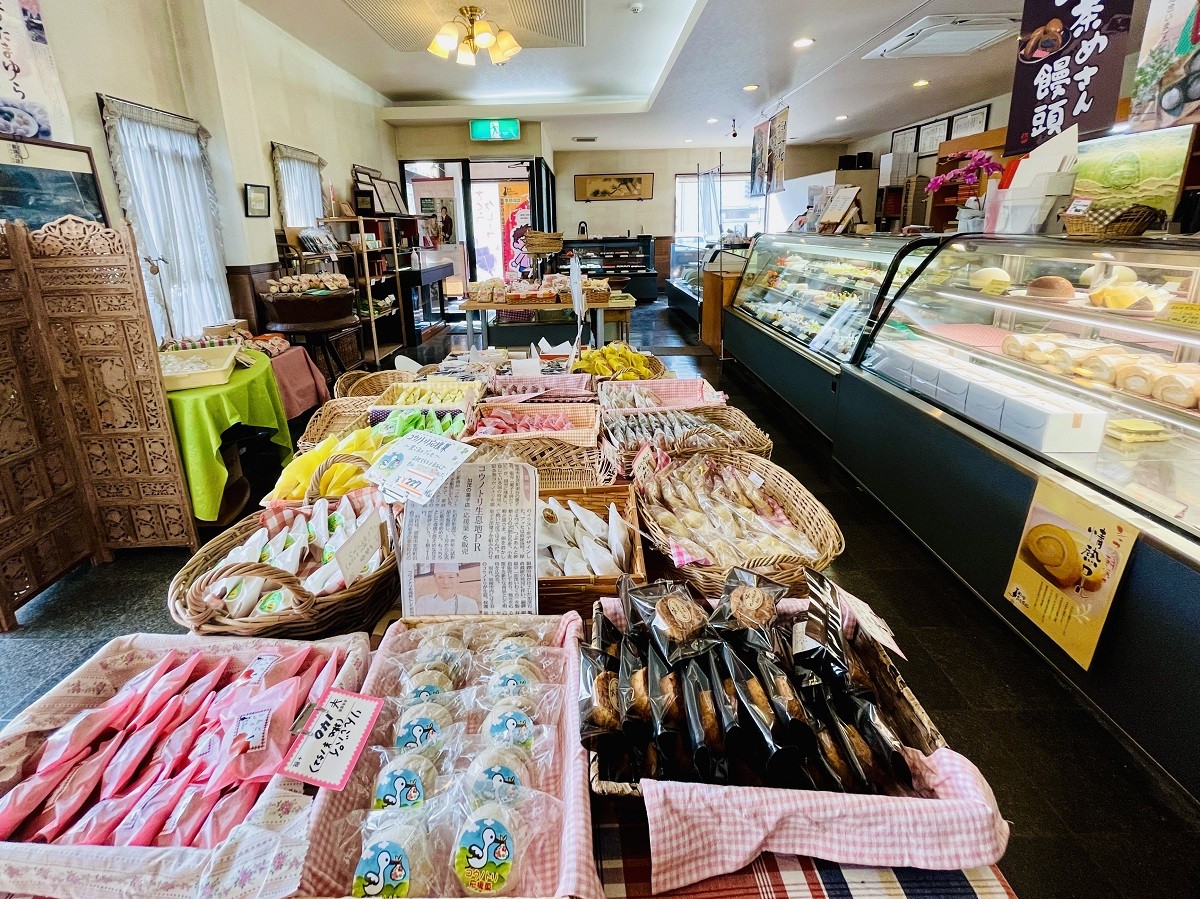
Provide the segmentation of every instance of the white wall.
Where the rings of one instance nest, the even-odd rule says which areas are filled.
[[[725,172],[749,172],[749,149],[703,149],[559,151],[556,155],[556,174],[558,229],[573,234],[578,222],[586,219],[591,235],[625,235],[626,231],[662,236],[673,235],[675,226],[675,175],[680,174],[695,174],[698,166],[703,173],[723,161]],[[653,173],[655,177],[653,199],[640,201],[576,202],[574,198],[574,174],[623,173]]]

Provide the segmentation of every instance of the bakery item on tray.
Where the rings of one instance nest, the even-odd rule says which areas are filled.
[[[1048,362],[1052,353],[1059,348],[1056,341],[1043,338],[1029,341],[1024,348],[1024,359],[1029,362],[1040,365]]]
[[[1127,419],[1109,419],[1106,424],[1105,431],[1106,435],[1124,443],[1164,442],[1171,440],[1171,433],[1159,423],[1145,419],[1135,418]]]
[[[1110,354],[1104,353],[1089,354],[1082,359],[1078,367],[1079,373],[1094,380],[1111,384],[1115,382],[1117,372],[1123,367],[1140,363],[1151,364],[1158,364],[1164,361],[1162,357],[1151,354],[1139,355],[1127,352]]]
[[[745,627],[764,627],[771,624],[776,614],[774,597],[766,591],[757,587],[747,585],[734,588],[729,597],[730,608],[735,619]]]
[[[1155,400],[1185,409],[1196,407],[1200,401],[1200,366],[1187,365],[1189,366],[1174,366],[1170,372],[1163,375],[1152,383],[1151,394]]]
[[[1004,338],[1000,348],[1004,354],[1013,358],[1024,359],[1026,346],[1037,340],[1055,341],[1068,339],[1066,334],[1052,333],[1024,334],[1012,333]]]
[[[1024,545],[1053,581],[1060,587],[1072,587],[1079,583],[1083,576],[1082,559],[1075,541],[1070,532],[1057,525],[1047,523],[1035,526],[1026,534]]]
[[[1073,299],[1076,292],[1074,285],[1067,279],[1060,276],[1046,275],[1034,279],[1026,284],[1026,296],[1033,298],[1050,298]]]
[[[1138,280],[1138,276],[1134,270],[1126,266],[1120,265],[1114,265],[1106,278],[1104,276],[1104,270],[1102,264],[1098,264],[1085,269],[1081,274],[1079,280],[1080,284],[1085,287],[1091,287],[1101,280],[1111,281],[1120,284],[1131,284]]]
[[[679,643],[685,642],[694,636],[704,625],[707,619],[698,605],[685,595],[671,593],[659,600],[655,606],[656,616],[656,625],[663,629],[670,640]]]
[[[1003,269],[996,267],[986,267],[977,270],[970,275],[969,282],[971,288],[980,290],[996,282],[1003,284],[1007,288],[1011,283],[1011,276]]]
[[[1103,356],[1124,355],[1128,353],[1124,347],[1114,344],[1105,344],[1099,341],[1083,340],[1065,340],[1058,343],[1057,347],[1048,356],[1047,363],[1060,371],[1064,372],[1080,366],[1084,359],[1093,356]]]
[[[1191,377],[1200,375],[1200,364],[1192,363],[1168,363],[1164,362],[1154,363],[1139,362],[1122,367],[1116,372],[1115,383],[1118,388],[1136,395],[1149,397],[1153,396],[1155,383],[1161,379],[1171,376],[1184,376]],[[1171,390],[1171,395],[1181,399],[1181,395],[1175,390]],[[1174,382],[1164,386],[1175,386]]]

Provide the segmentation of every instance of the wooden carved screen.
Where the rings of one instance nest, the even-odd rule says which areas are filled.
[[[8,248],[21,246],[0,229],[0,527],[5,535],[0,544],[0,631],[16,627],[15,609],[90,554],[97,543],[88,502],[76,472],[76,449],[70,440],[65,418],[56,396],[53,374],[19,267]]]
[[[34,289],[30,292],[45,323],[46,342],[63,394],[69,423],[78,442],[80,477],[96,515],[100,544],[107,549],[176,545],[197,548],[197,537],[158,362],[157,352],[141,270],[127,224],[117,230],[70,215],[31,232],[17,224],[9,235],[27,235],[28,263]]]

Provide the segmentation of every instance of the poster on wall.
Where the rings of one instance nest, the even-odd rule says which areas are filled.
[[[750,196],[763,196],[767,194],[784,190],[788,109],[786,107],[769,119],[755,126],[752,137],[751,158],[751,173]]]
[[[1038,481],[1004,596],[1085,669],[1089,668],[1113,600],[1140,530],[1110,511],[1058,483],[1043,478]]]
[[[1108,130],[1114,122],[1130,28],[1133,0],[1079,0],[1069,3],[1064,0],[1026,0],[1015,64],[1013,93],[1005,149],[1006,156],[1023,155],[1076,123],[1081,137]]]
[[[1200,4],[1187,0],[1151,0],[1135,75],[1131,98],[1130,126],[1135,132],[1179,125],[1200,123]]]
[[[417,212],[422,215],[433,215],[436,219],[436,227],[429,230],[437,235],[436,245],[443,243],[452,243],[457,241],[458,216],[457,205],[457,186],[454,178],[413,178],[411,182],[414,197],[418,206]]]
[[[502,233],[503,272],[507,276],[519,277],[522,271],[528,271],[532,268],[530,258],[526,250],[525,237],[530,227],[531,217],[529,187],[528,182],[506,182],[499,185],[499,196]]]
[[[1184,175],[1191,149],[1192,126],[1181,126],[1147,133],[1126,133],[1108,136],[1081,143],[1079,148],[1074,195],[1104,206],[1122,207],[1132,203],[1140,203],[1163,211],[1164,220],[1174,214],[1183,186]]]
[[[0,80],[0,136],[70,142],[73,138],[71,123],[59,77],[42,20],[39,0],[6,0],[0,3],[0,50],[3,56],[3,76]]]
[[[0,137],[0,218],[13,221],[22,220],[33,230],[68,214],[108,224],[107,218],[99,189],[92,154],[89,148],[52,142],[10,140]]]

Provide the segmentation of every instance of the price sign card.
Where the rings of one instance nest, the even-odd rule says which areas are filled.
[[[905,655],[899,648],[890,627],[866,602],[838,587],[837,592],[843,614],[849,614],[867,634],[894,654],[906,659]]]
[[[337,791],[344,789],[354,767],[366,746],[368,737],[383,705],[382,699],[332,687],[322,699],[304,727],[304,733],[292,748],[280,773],[303,782]]]
[[[473,454],[475,448],[449,438],[422,431],[414,431],[394,442],[389,449],[371,468],[366,475],[367,479],[378,485],[388,502],[414,503],[424,506],[451,474]]]
[[[343,576],[347,587],[351,586],[359,577],[366,573],[367,568],[373,557],[378,553],[381,561],[383,548],[388,534],[386,521],[381,517],[384,513],[382,509],[358,527],[334,553],[334,558]]]

